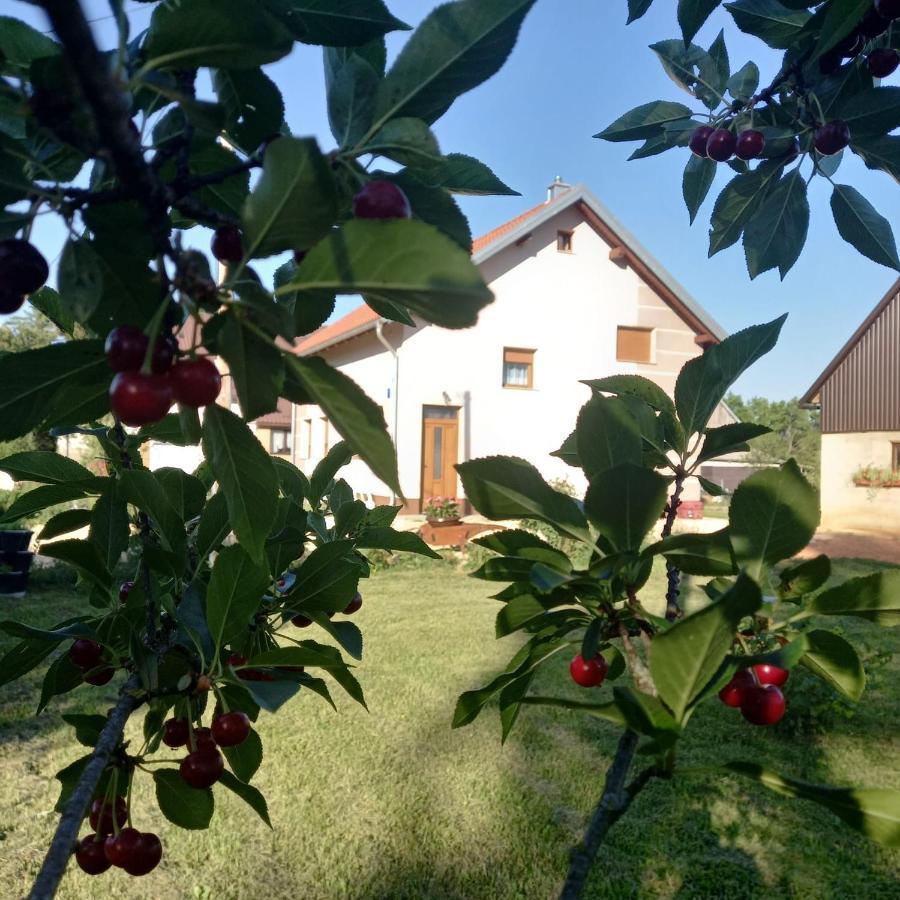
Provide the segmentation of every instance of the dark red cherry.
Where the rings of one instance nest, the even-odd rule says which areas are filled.
[[[180,765],[180,773],[182,778],[189,786],[200,789],[209,787],[220,778],[224,770],[224,760],[221,753],[214,749],[207,748],[197,750],[187,755]]]
[[[735,674],[729,682],[718,693],[719,699],[726,705],[735,708],[739,708],[743,691],[755,685],[753,677],[748,670],[741,670]]]
[[[377,179],[367,183],[353,198],[353,213],[356,218],[369,219],[411,218],[411,210],[409,201],[402,189],[390,181]]]
[[[99,643],[90,639],[81,638],[74,641],[69,651],[69,657],[72,663],[77,667],[85,670],[90,669],[96,666],[100,663],[102,655],[102,649]]]
[[[743,716],[747,721],[755,725],[764,726],[776,724],[784,715],[786,708],[785,699],[779,687],[771,684],[767,685],[753,685],[742,692],[740,708]]]
[[[211,244],[211,249],[214,257],[221,262],[239,263],[243,257],[243,249],[241,233],[237,227],[232,225],[223,225],[216,228]]]
[[[712,159],[718,162],[724,162],[731,158],[736,148],[737,140],[734,134],[730,130],[720,128],[713,131],[707,142],[707,156]]]
[[[162,742],[171,748],[176,748],[187,745],[189,738],[189,724],[186,718],[171,718],[165,722]]]
[[[689,147],[694,154],[702,158],[707,158],[707,143],[714,130],[712,127],[704,125],[695,129],[692,133],[689,142]]]
[[[113,380],[110,389],[110,401],[112,412],[124,425],[139,426],[158,422],[168,413],[173,401],[172,384],[168,377],[154,374],[145,374],[135,371],[124,371],[118,373]]]
[[[124,581],[120,586],[118,595],[120,602],[125,603],[127,600],[130,593],[134,586],[134,581]]]
[[[765,137],[760,131],[750,129],[742,131],[738,136],[735,153],[738,158],[747,161],[759,157],[763,152],[765,145]]]
[[[247,657],[239,653],[230,653],[227,659],[227,662],[230,666],[235,667],[243,666],[247,661]]]
[[[17,295],[25,295],[33,293],[43,286],[49,275],[49,268],[46,260],[40,252],[28,241],[16,238],[10,238],[0,241],[0,288]]]
[[[171,370],[170,377],[175,399],[180,404],[195,408],[203,407],[216,402],[221,386],[221,375],[213,362],[207,356],[195,359],[179,361]]]
[[[358,611],[363,606],[363,599],[361,594],[357,592],[347,606],[343,609],[343,614],[347,615],[351,615]]]
[[[250,719],[245,713],[238,711],[232,711],[215,718],[212,725],[212,735],[216,743],[222,747],[231,747],[242,743],[250,733]]]
[[[88,834],[79,841],[75,854],[77,863],[82,870],[90,875],[98,875],[109,869],[111,865],[110,861],[106,857],[103,838],[95,834]]]
[[[874,12],[885,19],[892,20],[900,17],[900,0],[875,0],[874,8]]]
[[[115,671],[112,667],[104,666],[91,670],[83,675],[84,682],[96,686],[101,686],[106,684],[113,678]]]
[[[106,838],[104,847],[107,860],[113,865],[123,869],[132,858],[141,838],[141,833],[136,829],[129,827],[125,827],[116,835],[111,835]]]
[[[753,667],[757,681],[761,684],[771,684],[779,687],[783,685],[789,680],[790,671],[774,665],[766,664],[759,664]]]
[[[198,727],[193,730],[193,749],[198,751],[209,750],[215,750],[216,744],[210,728],[206,727]],[[189,750],[191,746],[189,742]]]
[[[302,628],[306,628],[313,624],[312,620],[302,615],[297,615],[291,618],[291,623],[297,627]]]
[[[25,301],[25,296],[12,290],[0,287],[0,314],[11,314],[19,310],[23,305]]]
[[[894,73],[900,64],[900,55],[896,50],[889,48],[877,48],[869,54],[867,61],[869,71],[874,77],[881,78],[885,78]]]
[[[133,876],[140,876],[150,873],[159,863],[162,856],[162,847],[160,839],[155,833],[140,833],[140,839],[132,848],[123,867],[126,872]]]
[[[833,155],[844,149],[850,143],[850,131],[848,126],[843,120],[833,120],[818,127],[815,132],[814,145],[817,151],[824,155]]]
[[[118,827],[124,827],[127,820],[128,809],[125,797],[117,796],[112,801],[105,798],[97,798],[92,802],[89,815],[89,822],[94,831],[103,835],[111,833]]]

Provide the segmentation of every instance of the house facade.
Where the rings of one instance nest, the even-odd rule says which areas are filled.
[[[802,404],[821,409],[821,489],[822,527],[833,530],[867,530],[897,533],[900,528],[900,283],[898,279],[801,399]]]
[[[671,394],[682,365],[725,336],[723,330],[584,186],[569,187],[556,180],[544,202],[473,242],[473,258],[496,299],[481,312],[477,325],[467,330],[445,330],[416,319],[413,327],[382,319],[365,305],[306,337],[296,348],[300,355],[319,355],[357,382],[382,409],[398,453],[400,482],[409,512],[417,512],[431,496],[463,497],[454,463],[488,455],[517,455],[535,463],[547,479],[567,478],[580,492],[585,486],[580,473],[551,455],[571,431],[580,408],[591,394],[579,380],[626,373],[644,374]],[[318,406],[298,406],[291,413],[291,459],[308,473],[339,437]],[[375,478],[360,459],[353,459],[345,476],[355,490],[378,502],[393,502],[389,488]],[[719,407],[711,426],[735,420],[726,407]],[[696,482],[685,499],[697,503],[701,495]]]

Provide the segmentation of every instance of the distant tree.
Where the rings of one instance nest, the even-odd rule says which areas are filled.
[[[771,433],[760,436],[752,442],[749,457],[752,462],[781,464],[791,457],[795,458],[805,476],[817,484],[819,467],[821,437],[819,411],[801,408],[798,398],[782,401],[773,401],[763,397],[754,397],[746,399],[735,393],[729,393],[726,397],[726,403],[742,421],[759,423],[772,429]]]

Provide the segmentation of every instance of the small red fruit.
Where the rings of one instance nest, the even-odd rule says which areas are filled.
[[[759,157],[763,151],[765,146],[765,137],[760,131],[749,129],[743,131],[738,135],[735,152],[738,158],[747,161]]]
[[[358,591],[351,601],[344,609],[342,614],[351,615],[358,611],[363,604],[363,599],[360,593]]]
[[[99,643],[90,639],[77,639],[73,643],[69,651],[69,657],[71,661],[75,666],[84,670],[88,670],[95,667],[100,663],[102,655],[102,649]]]
[[[243,680],[258,682],[272,682],[275,680],[273,674],[257,669],[250,668],[246,669],[242,669],[237,676]]]
[[[703,158],[707,158],[707,143],[714,130],[712,127],[704,125],[695,129],[692,133],[689,142],[689,146],[692,152],[699,157]]]
[[[197,692],[205,693],[210,691],[212,687],[212,683],[209,677],[204,674],[202,674],[197,678],[196,687]]]
[[[707,142],[706,152],[709,158],[719,162],[725,162],[732,156],[736,148],[737,140],[734,134],[730,131],[726,129],[717,129],[712,132]]]
[[[891,75],[897,69],[900,64],[900,55],[896,50],[889,48],[879,48],[874,50],[868,56],[867,63],[869,71],[874,77],[881,78],[885,78]]]
[[[125,581],[120,586],[118,595],[120,602],[124,603],[127,602],[128,597],[134,585],[134,581]]]
[[[96,668],[83,675],[84,682],[96,686],[101,686],[107,684],[113,677],[115,673],[115,669],[105,666],[100,668]]]
[[[411,218],[411,208],[407,197],[400,187],[389,181],[383,180],[371,180],[353,197],[353,213],[356,218],[369,219],[378,219]]]
[[[140,329],[131,325],[121,325],[109,332],[104,345],[105,354],[112,370],[116,372],[141,370],[149,342],[147,335]],[[165,336],[157,339],[151,362],[152,371],[157,374],[163,374],[171,367],[177,346],[173,336]]]
[[[772,725],[776,723],[783,717],[786,707],[785,699],[779,687],[771,684],[765,685],[753,685],[742,692],[740,707],[743,717],[749,722],[755,725],[762,726]]]
[[[208,748],[197,750],[187,755],[180,765],[180,773],[182,778],[189,786],[199,789],[208,787],[215,783],[221,776],[224,770],[224,760],[221,753],[214,749]]]
[[[175,398],[180,404],[195,408],[203,407],[216,402],[221,386],[221,375],[213,362],[207,356],[191,360],[183,360],[176,364],[169,373]]]
[[[818,127],[815,132],[814,139],[814,145],[817,151],[824,155],[833,155],[844,149],[850,143],[850,129],[843,120],[834,120]]]
[[[79,841],[75,854],[76,860],[80,868],[89,875],[98,875],[109,869],[111,865],[105,854],[104,842],[97,834],[88,834]]]
[[[163,419],[173,402],[172,384],[168,378],[160,375],[142,373],[134,371],[125,371],[117,374],[113,380],[110,389],[111,410],[122,423],[131,426],[137,426],[154,423]]]
[[[297,615],[291,618],[291,623],[297,627],[302,628],[308,627],[313,624],[312,620],[302,615]]]
[[[147,874],[157,866],[162,856],[162,846],[159,837],[152,833],[141,833],[139,841],[132,849],[123,867],[127,873],[133,876],[141,876]]]
[[[104,798],[98,798],[93,801],[90,809],[89,820],[91,827],[99,834],[108,834],[113,832],[116,826],[120,827],[124,826],[127,819],[128,810],[125,798],[117,795],[113,801],[109,801]]]
[[[106,838],[104,846],[106,859],[116,867],[123,868],[130,862],[141,839],[141,833],[136,829],[127,827],[120,830],[118,835],[111,835]]]
[[[741,702],[741,698],[743,691],[755,685],[755,681],[749,671],[745,670],[741,670],[735,674],[731,680],[722,688],[718,694],[720,700],[729,707],[738,708]]]
[[[0,242],[0,284],[4,290],[20,295],[28,295],[38,290],[46,281],[49,275],[49,268],[46,260],[40,252],[28,241],[16,238],[8,238]]]
[[[599,686],[604,680],[608,671],[608,665],[604,657],[598,653],[593,659],[586,660],[579,654],[574,657],[570,664],[570,675],[577,684],[584,687],[592,687]]]
[[[227,659],[228,664],[233,667],[243,666],[247,661],[247,657],[239,653],[231,653]]]
[[[213,721],[212,728],[212,735],[216,743],[222,747],[231,747],[242,743],[250,733],[250,719],[245,713],[238,711],[233,711],[220,716]]]
[[[21,308],[25,301],[25,295],[4,288],[0,288],[0,314],[10,314],[15,312]]]
[[[216,744],[210,728],[206,727],[194,728],[193,735],[193,746],[197,751],[210,750],[215,750]]]
[[[165,722],[162,742],[171,748],[176,748],[187,745],[189,738],[189,725],[187,720],[183,718],[171,718]]]
[[[788,670],[769,664],[760,664],[753,667],[757,679],[759,683],[764,685],[769,684],[777,686],[783,686],[787,681],[790,674]]]
[[[211,244],[211,250],[214,257],[221,262],[230,262],[235,263],[240,262],[243,257],[243,250],[241,234],[239,229],[232,225],[223,225],[216,228]]]

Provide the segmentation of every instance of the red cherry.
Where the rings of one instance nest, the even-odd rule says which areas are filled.
[[[313,624],[312,620],[302,615],[297,615],[291,618],[291,623],[297,627],[302,628],[308,627]]]
[[[115,669],[105,666],[93,670],[83,675],[84,682],[96,686],[101,686],[107,684],[113,677],[115,673]]]
[[[169,371],[173,364],[178,348],[177,339],[172,335],[166,335],[166,336],[158,338],[151,361],[151,370],[156,374],[163,374]]]
[[[89,822],[94,831],[103,835],[112,833],[118,827],[124,826],[127,820],[128,810],[125,797],[117,796],[114,801],[108,801],[103,798],[97,798],[92,803],[89,815]]]
[[[897,69],[900,64],[900,55],[896,50],[888,48],[879,48],[874,50],[868,56],[867,63],[869,71],[872,75],[878,78],[885,78],[891,75]]]
[[[763,151],[765,146],[765,137],[760,131],[749,129],[743,131],[738,135],[735,152],[738,158],[747,161],[759,157]]]
[[[189,724],[187,720],[183,718],[171,718],[165,722],[162,742],[171,748],[176,748],[187,745],[189,738]]]
[[[243,249],[240,229],[233,225],[223,225],[216,228],[211,244],[211,250],[214,257],[221,262],[230,262],[235,263],[240,262],[243,257]]]
[[[221,375],[213,362],[207,356],[191,360],[183,360],[176,364],[169,373],[175,398],[180,404],[195,408],[203,407],[216,402],[221,386]]]
[[[219,779],[224,770],[224,760],[221,753],[214,749],[207,748],[197,750],[187,755],[180,765],[180,773],[182,778],[189,786],[199,789],[209,787]]]
[[[363,599],[360,593],[358,591],[347,606],[343,609],[343,614],[348,615],[352,615],[360,609],[363,603]]]
[[[753,677],[748,670],[741,670],[735,674],[731,680],[722,688],[718,694],[721,701],[726,705],[737,709],[740,705],[742,693],[746,689],[755,685]]]
[[[814,139],[814,145],[817,151],[824,155],[832,155],[838,153],[850,143],[850,129],[843,120],[834,120],[818,127],[815,132]]]
[[[116,372],[140,370],[143,364],[149,340],[141,329],[130,325],[121,325],[109,332],[106,339],[104,349],[110,367]],[[158,338],[151,361],[152,372],[162,374],[171,367],[177,346],[172,335]]]
[[[227,661],[230,666],[237,667],[244,665],[247,661],[247,657],[239,653],[233,653],[228,656]]]
[[[267,672],[251,668],[243,669],[237,675],[243,680],[258,682],[272,682],[275,680],[273,675]]]
[[[90,639],[77,639],[73,643],[69,651],[69,657],[72,663],[77,667],[84,670],[92,669],[100,663],[102,655],[102,649],[99,643]]]
[[[97,834],[88,834],[79,841],[75,854],[76,860],[80,868],[89,875],[98,875],[109,869],[111,865],[105,854],[104,842]]]
[[[159,837],[152,833],[140,833],[139,841],[133,847],[123,867],[127,873],[133,876],[141,876],[147,874],[157,866],[162,856],[162,846]]]
[[[353,213],[356,218],[369,219],[411,218],[411,209],[408,199],[403,191],[394,183],[384,180],[374,180],[367,183],[353,198]]]
[[[726,162],[733,154],[736,147],[737,140],[734,134],[730,130],[720,128],[713,131],[707,142],[706,151],[709,158],[719,162]]]
[[[206,727],[194,728],[193,735],[193,746],[197,751],[210,750],[215,750],[216,744],[210,728]],[[190,742],[187,743],[190,749]]]
[[[0,288],[0,314],[10,314],[15,312],[21,308],[25,301],[25,295],[4,288]]]
[[[758,682],[765,685],[769,684],[777,686],[783,686],[787,681],[790,674],[788,670],[769,664],[760,664],[753,667]]]
[[[220,716],[213,721],[212,728],[212,735],[218,745],[222,747],[231,747],[242,743],[250,733],[250,719],[244,712],[234,711]]]
[[[785,700],[780,688],[772,684],[765,685],[753,685],[742,692],[740,707],[743,717],[752,724],[761,726],[772,725],[776,723],[783,717],[786,707]]]
[[[26,295],[37,291],[46,281],[49,275],[49,268],[46,260],[40,252],[28,241],[16,238],[8,238],[0,242],[0,285],[5,290],[18,295]]]
[[[604,657],[598,653],[593,659],[586,660],[579,654],[574,657],[570,664],[570,675],[577,684],[584,687],[592,687],[599,686],[604,680],[608,671],[608,665]]]
[[[104,846],[106,859],[113,865],[123,869],[131,860],[141,838],[141,834],[138,830],[131,827],[125,827],[119,831],[118,835],[111,835],[106,838]]]
[[[199,693],[206,693],[210,691],[212,687],[212,681],[206,674],[202,674],[198,676],[196,683],[196,691]]]
[[[160,375],[127,371],[118,373],[113,380],[110,389],[111,409],[118,419],[126,425],[137,426],[154,423],[163,419],[173,402],[172,384],[168,378]]]
[[[714,130],[712,127],[704,125],[695,129],[692,133],[689,142],[689,147],[692,152],[699,157],[708,159],[706,149],[708,140]]]
[[[118,595],[120,602],[125,603],[134,585],[134,581],[125,581],[120,586]]]

